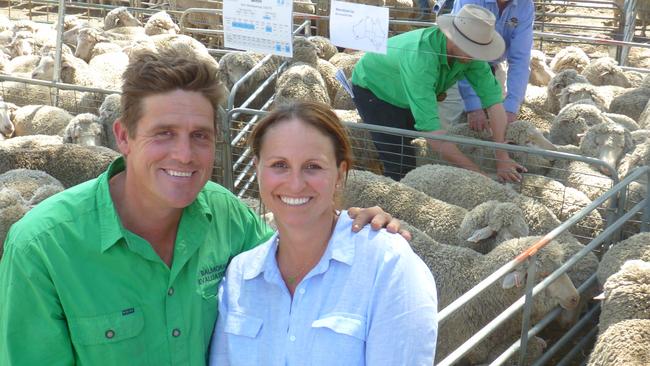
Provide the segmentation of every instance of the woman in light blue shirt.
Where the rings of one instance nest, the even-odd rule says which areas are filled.
[[[344,127],[330,108],[322,104],[301,102],[280,107],[268,115],[257,125],[250,138],[255,157],[260,194],[263,203],[273,214],[278,230],[268,242],[235,257],[230,264],[220,289],[219,316],[212,341],[210,357],[210,365],[433,365],[437,331],[437,298],[434,280],[429,270],[400,235],[365,228],[358,233],[350,232],[352,221],[345,211],[338,213],[335,209],[335,196],[344,183],[351,163],[351,148]]]

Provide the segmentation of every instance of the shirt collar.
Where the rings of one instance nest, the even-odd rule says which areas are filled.
[[[98,181],[96,199],[99,221],[100,243],[100,251],[104,252],[117,243],[120,239],[124,238],[125,229],[122,224],[110,194],[109,183],[110,179],[117,174],[125,170],[125,160],[123,156],[120,156],[110,164],[106,171],[98,177]],[[212,221],[212,213],[204,195],[200,194],[189,206],[184,209],[183,215],[188,214],[201,214],[205,216],[208,221]]]
[[[347,215],[347,211],[342,211],[323,255],[316,266],[318,274],[327,270],[330,260],[334,260],[351,266],[354,262],[355,244],[354,234],[351,230],[353,220]],[[244,270],[243,277],[244,280],[250,280],[264,273],[267,280],[280,275],[275,257],[277,251],[278,241],[278,231],[265,243],[256,249],[254,253],[248,261]]]

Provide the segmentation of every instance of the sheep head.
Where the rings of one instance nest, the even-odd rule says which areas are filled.
[[[605,122],[590,127],[586,132],[580,143],[580,149],[582,153],[587,156],[596,157],[613,167],[617,166],[619,159],[634,148],[634,144],[630,132],[626,129],[617,124]],[[609,175],[614,174],[601,165],[599,168],[603,174]]]
[[[74,56],[82,59],[87,62],[89,61],[93,49],[97,43],[102,42],[109,42],[109,39],[102,34],[99,30],[92,28],[82,28],[78,33],[76,48]]]
[[[7,137],[11,137],[13,134],[15,129],[11,119],[11,111],[8,105],[0,97],[0,135]]]
[[[481,204],[477,206],[466,214],[460,226],[458,233],[459,239],[468,242],[468,247],[482,253],[486,253],[492,250],[495,245],[504,241],[516,238],[528,236],[529,232],[528,224],[525,222],[523,213],[519,207],[512,203],[504,203],[492,200]]]
[[[119,27],[142,26],[141,22],[128,12],[128,9],[125,7],[119,7],[110,11],[106,16],[104,22],[104,30],[107,30]]]
[[[543,133],[536,128],[531,122],[519,120],[509,124],[508,124],[505,138],[507,142],[512,144],[550,150],[557,150],[556,146],[544,137]]]

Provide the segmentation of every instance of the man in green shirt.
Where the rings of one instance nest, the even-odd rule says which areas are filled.
[[[25,215],[8,233],[0,266],[0,365],[204,365],[217,313],[217,289],[230,258],[266,240],[272,231],[252,212],[223,187],[208,181],[214,162],[216,128],[214,111],[221,99],[216,67],[173,50],[145,51],[134,55],[123,77],[122,114],[112,128],[122,155],[98,178],[71,188],[44,201]],[[361,225],[378,210],[358,216]],[[388,215],[375,216],[376,224],[386,223]]]
[[[388,51],[386,55],[368,53],[363,56],[354,69],[352,79],[355,105],[365,123],[443,134],[446,127],[441,125],[436,102],[444,99],[446,90],[459,80],[465,78],[472,86],[488,113],[495,142],[504,142],[506,123],[506,115],[503,107],[501,87],[492,74],[489,64],[483,60],[497,59],[504,51],[504,41],[495,30],[495,16],[486,9],[475,5],[467,5],[456,15],[443,15],[438,18],[438,27],[415,30],[388,39]],[[373,133],[373,139],[384,165],[384,174],[398,180],[415,166],[414,151],[410,144],[411,139],[383,133]],[[428,139],[429,144],[446,160],[460,167],[481,172],[477,165],[461,153],[454,143]],[[505,181],[517,181],[521,179],[519,172],[526,169],[510,159],[506,151],[496,150],[497,175]]]

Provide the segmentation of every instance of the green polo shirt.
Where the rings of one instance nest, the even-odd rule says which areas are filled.
[[[487,62],[475,60],[465,64],[458,62],[447,63],[446,42],[445,34],[436,27],[429,27],[408,32],[390,38],[387,45],[388,49],[386,55],[366,53],[355,66],[351,83],[371,91],[381,100],[401,108],[410,109],[415,119],[415,129],[422,131],[435,131],[441,129],[437,105],[437,95],[444,93],[456,82],[464,78],[469,82],[480,99],[484,109],[503,101],[502,91]]]
[[[217,290],[229,260],[240,252],[247,250],[268,239],[272,232],[255,214],[221,186],[208,182],[191,205],[184,209],[177,236],[171,269],[165,264],[146,241],[123,227],[110,196],[108,182],[111,176],[124,169],[124,160],[120,157],[98,178],[68,189],[42,202],[11,228],[4,245],[4,256],[0,262],[0,365],[205,365],[208,348],[217,314]]]

